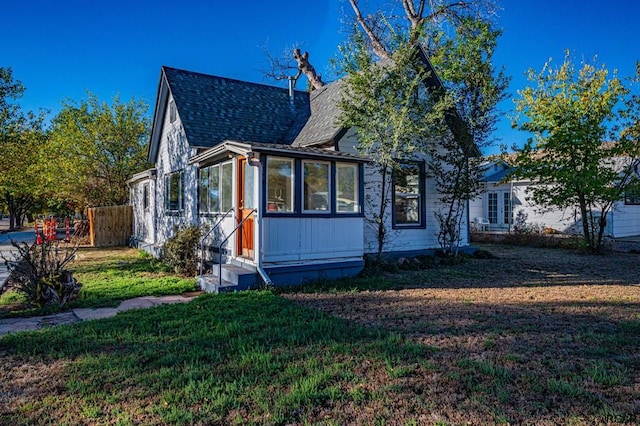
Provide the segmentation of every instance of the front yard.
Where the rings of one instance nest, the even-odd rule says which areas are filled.
[[[499,246],[486,246],[498,259],[473,259],[459,265],[352,280],[281,293],[267,291],[200,297],[191,303],[123,313],[113,318],[0,338],[0,354],[3,360],[0,384],[0,424],[408,424],[525,424],[548,425],[637,424],[640,420],[640,280],[637,255],[616,253],[603,256],[583,256],[569,251]],[[120,266],[117,262],[110,267],[94,266],[106,274]]]
[[[69,304],[68,308],[91,307],[113,307],[123,300],[143,296],[158,296],[191,292],[195,290],[195,279],[179,277],[170,272],[169,268],[139,250],[128,248],[98,249],[88,248],[82,248],[78,251],[76,260],[70,265],[70,269],[74,270],[74,275],[83,285],[77,299]],[[37,309],[27,306],[23,297],[10,289],[0,296],[0,318],[14,316],[27,316],[48,314],[56,310],[46,309]]]

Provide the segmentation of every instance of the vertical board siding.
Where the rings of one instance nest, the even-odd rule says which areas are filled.
[[[264,262],[301,261],[320,261],[351,257],[361,257],[363,253],[363,219],[359,217],[353,218],[334,218],[328,219],[322,218],[286,217],[271,217],[263,219],[263,237]]]
[[[88,208],[88,214],[90,230],[90,242],[93,247],[103,247],[126,246],[132,234],[133,210],[132,206],[128,205],[124,206]]]

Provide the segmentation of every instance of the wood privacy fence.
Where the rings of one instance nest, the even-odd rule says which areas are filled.
[[[124,205],[126,206],[100,207],[88,209],[88,214],[90,230],[90,242],[93,247],[103,247],[124,246],[129,243],[129,239],[132,234],[133,214],[133,210],[132,206]]]

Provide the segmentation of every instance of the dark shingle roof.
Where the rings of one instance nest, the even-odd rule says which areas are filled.
[[[340,112],[338,105],[341,95],[342,79],[311,92],[310,106],[311,114],[291,145],[303,147],[332,140],[343,128],[338,123],[338,119]]]
[[[162,67],[164,72],[180,118],[190,145],[195,146],[210,147],[226,140],[235,140],[265,143],[290,143],[293,138],[291,132],[296,122],[309,116],[309,95],[305,92],[295,92],[295,104],[291,105],[287,89],[252,83],[176,69],[168,67]]]

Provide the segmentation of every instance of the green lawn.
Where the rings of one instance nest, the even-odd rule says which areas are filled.
[[[195,290],[195,279],[176,276],[165,265],[139,250],[127,248],[103,249],[84,248],[79,250],[76,259],[68,267],[74,271],[74,275],[83,286],[77,299],[69,304],[65,309],[80,307],[113,307],[118,305],[120,301],[131,298],[143,296],[154,296],[178,294]],[[23,296],[13,291],[7,291],[0,296],[0,317],[41,315],[56,312],[58,309],[36,309],[27,305]]]
[[[594,257],[563,250],[493,247],[500,259],[471,259],[459,264],[438,263],[422,270],[384,273],[290,289],[201,296],[189,303],[120,313],[112,318],[0,337],[0,424],[144,424],[341,425],[345,424],[398,425],[532,424],[539,425],[640,425],[640,297],[636,255],[619,253]],[[192,290],[195,281],[176,278],[155,261],[132,250],[86,250],[74,265],[77,275],[85,285],[78,307],[115,304],[120,298]]]
[[[301,307],[265,291],[215,296],[205,295],[190,303],[120,314],[114,318],[4,337],[0,341],[0,352],[5,360],[3,384],[11,380],[7,375],[13,366],[30,363],[42,380],[30,394],[10,409],[0,403],[0,424],[284,424],[318,417],[319,410],[325,412],[329,424],[343,424],[338,407],[374,403],[382,406],[397,389],[392,382],[420,368],[428,369],[431,348],[408,342],[398,335],[354,325],[314,310]],[[370,389],[365,378],[373,372],[390,377],[389,387]],[[371,419],[392,420],[387,413],[381,412]],[[13,392],[21,392],[22,382],[13,386]]]

